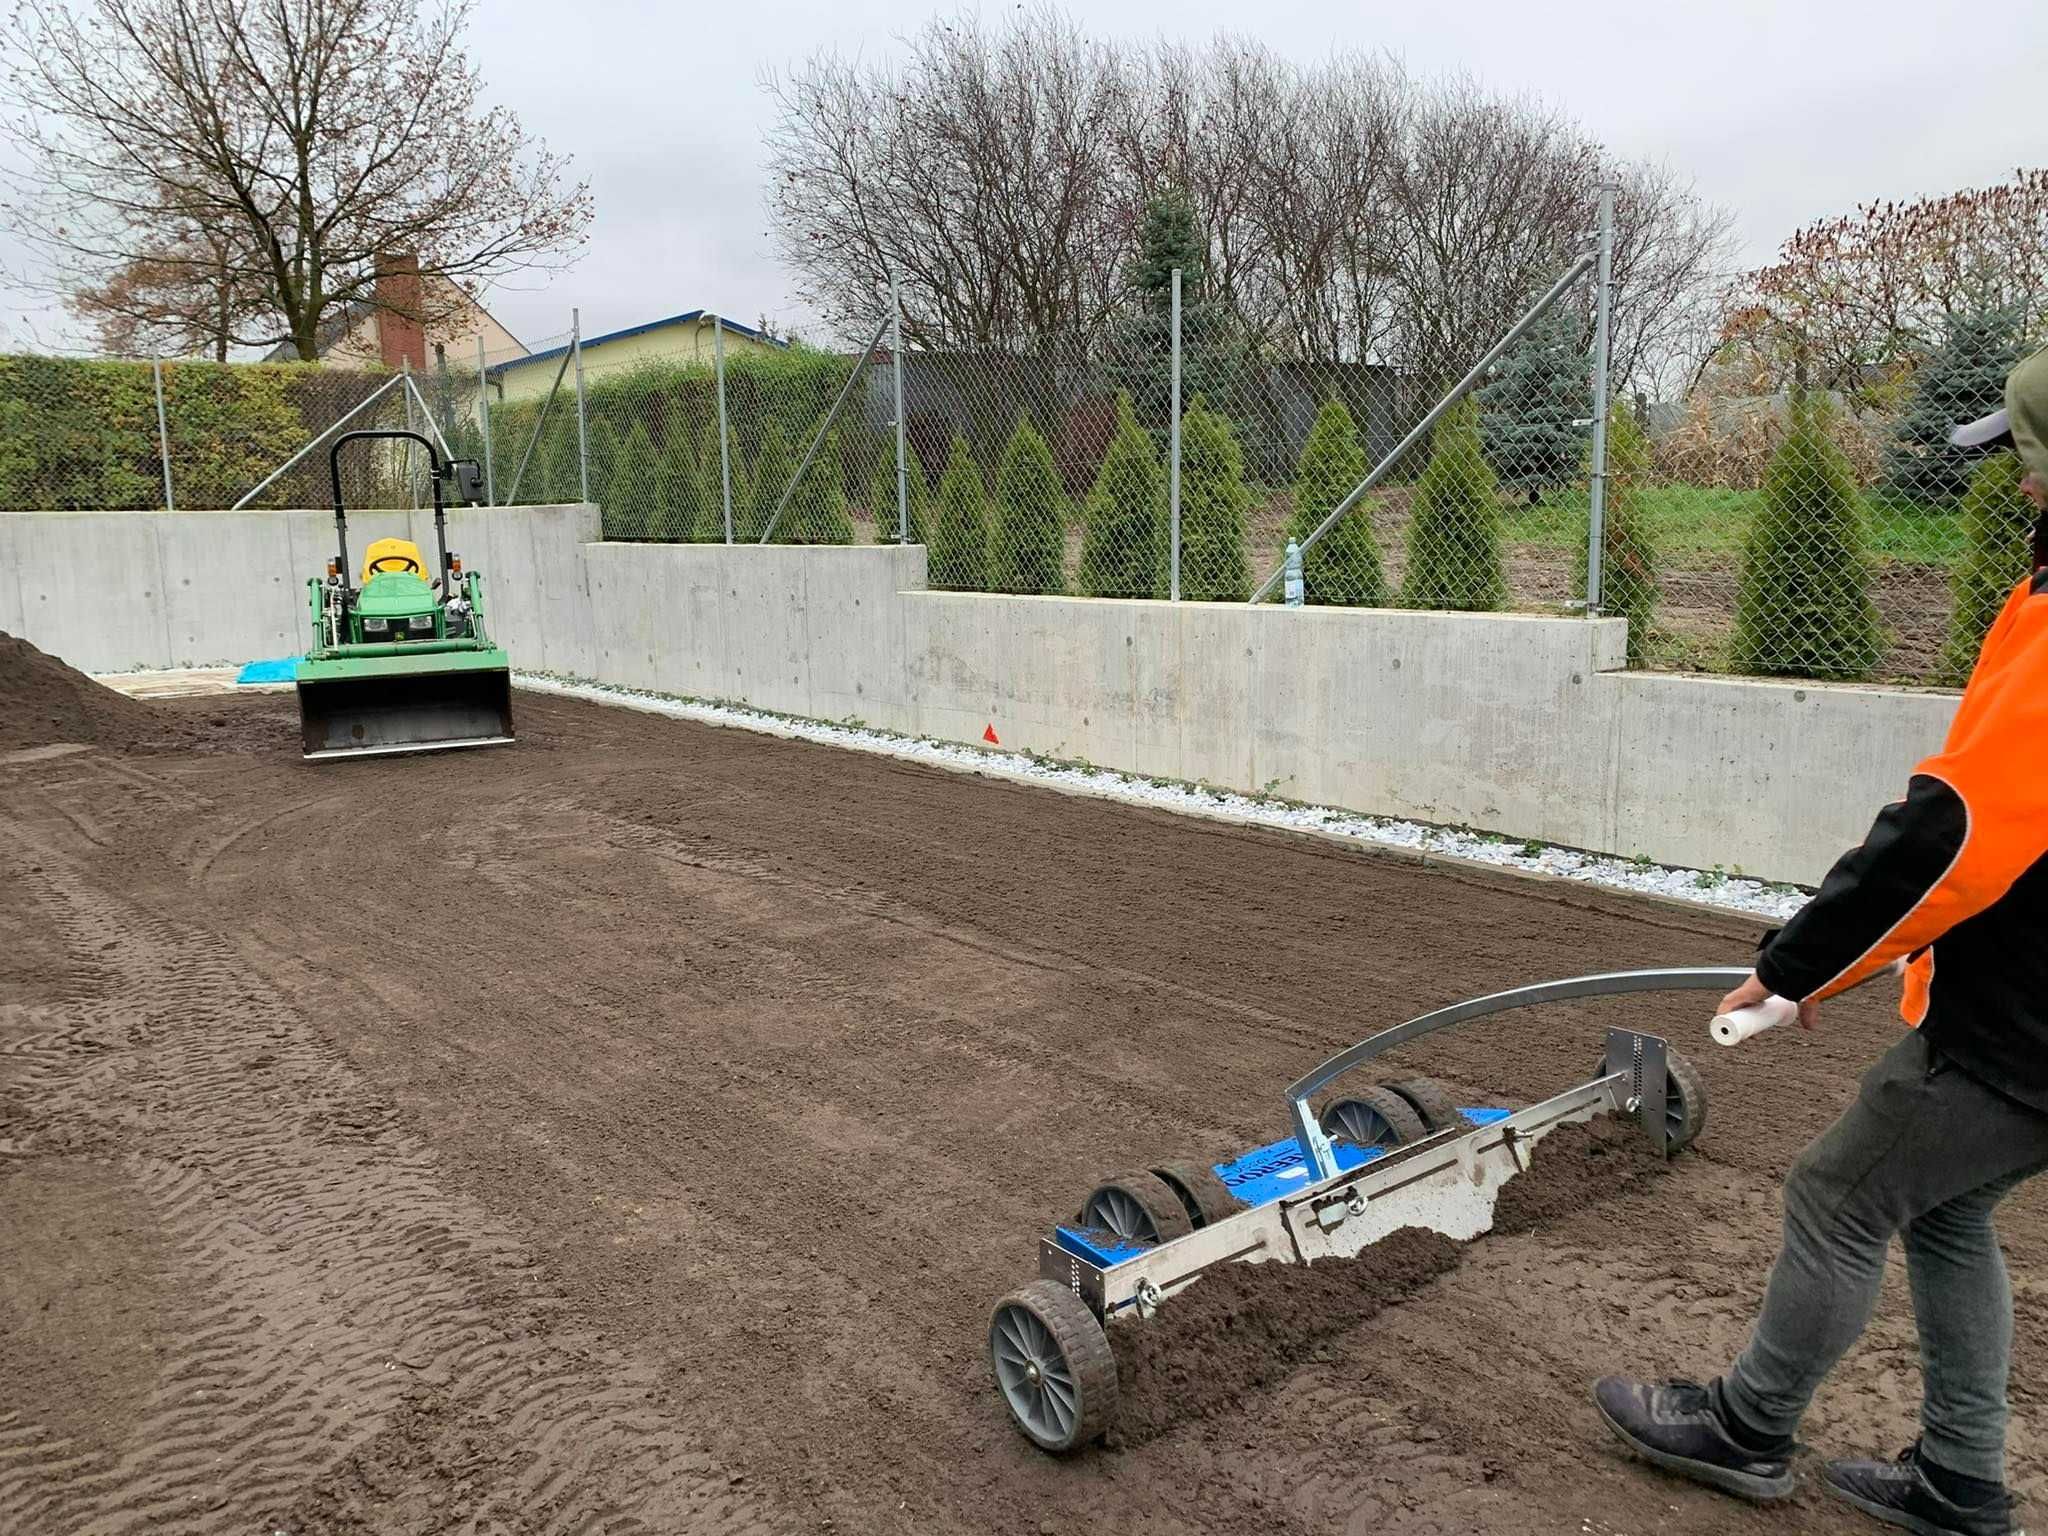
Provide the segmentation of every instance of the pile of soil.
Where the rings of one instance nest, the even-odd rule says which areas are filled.
[[[1348,1261],[1326,1260],[1313,1266],[1237,1263],[1220,1266],[1167,1304],[1153,1321],[1117,1326],[1113,1340],[1119,1367],[1119,1413],[1105,1443],[1112,1449],[1136,1448],[1181,1425],[1235,1411],[1252,1395],[1278,1384],[1299,1368],[1330,1356],[1329,1343],[1458,1266],[1465,1245],[1425,1228],[1404,1228]],[[1491,1236],[1515,1235],[1620,1195],[1646,1179],[1661,1176],[1666,1166],[1633,1124],[1603,1117],[1589,1124],[1559,1128],[1538,1144],[1529,1170],[1508,1182],[1498,1197]]]
[[[99,683],[24,639],[0,631],[0,752],[58,744],[75,744],[122,752],[245,751],[295,746],[296,733],[290,730],[287,704],[272,696],[251,708],[233,706],[245,702],[206,697],[154,703],[128,697]]]
[[[57,743],[71,743],[125,749],[156,741],[164,735],[164,723],[148,703],[126,697],[98,683],[25,640],[0,631],[0,749],[8,750]]]

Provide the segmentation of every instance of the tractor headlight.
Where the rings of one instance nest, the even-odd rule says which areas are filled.
[[[407,628],[414,633],[431,632],[434,628],[434,617],[430,614],[422,614],[409,617],[407,621]]]
[[[388,619],[380,617],[367,617],[362,620],[362,626],[365,633],[376,634],[385,634],[389,632],[390,624]]]

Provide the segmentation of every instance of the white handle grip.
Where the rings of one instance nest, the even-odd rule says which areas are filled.
[[[1715,1017],[1709,1029],[1715,1042],[1723,1046],[1733,1046],[1763,1031],[1793,1022],[1798,1017],[1798,1003],[1774,994],[1760,1003]]]

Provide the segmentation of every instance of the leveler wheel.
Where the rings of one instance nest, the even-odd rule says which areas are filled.
[[[1099,1438],[1115,1415],[1118,1388],[1116,1366],[1104,1330],[1087,1305],[1071,1289],[1041,1278],[1008,1295],[993,1310],[989,1335],[990,1355],[998,1387],[1017,1427],[1040,1448],[1057,1454],[1070,1451]]]
[[[1196,1159],[1188,1159],[1164,1165],[1152,1171],[1173,1190],[1196,1228],[1203,1228],[1244,1210],[1244,1205],[1233,1196],[1210,1164]]]
[[[1355,1095],[1331,1101],[1324,1110],[1320,1121],[1325,1134],[1339,1136],[1362,1149],[1390,1149],[1424,1139],[1429,1133],[1425,1122],[1406,1098],[1391,1089],[1377,1086],[1361,1089]]]
[[[1701,1133],[1707,1120],[1708,1106],[1707,1090],[1697,1071],[1683,1055],[1667,1048],[1666,1059],[1667,1094],[1666,1107],[1667,1153],[1672,1154],[1690,1145]],[[1595,1069],[1595,1077],[1607,1076],[1606,1059],[1603,1054]]]
[[[1466,1126],[1449,1088],[1434,1078],[1419,1076],[1387,1083],[1383,1085],[1403,1098],[1412,1106],[1432,1133]]]
[[[1154,1172],[1137,1172],[1108,1179],[1092,1192],[1078,1212],[1079,1225],[1107,1230],[1126,1240],[1158,1243],[1189,1235],[1193,1230],[1192,1220],[1173,1187]]]

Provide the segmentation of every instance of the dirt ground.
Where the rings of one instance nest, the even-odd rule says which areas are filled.
[[[1361,1259],[1362,1304],[1318,1283],[1241,1288],[1210,1342],[1184,1329],[1185,1412],[1154,1388],[1114,1447],[1055,1462],[1009,1428],[982,1345],[990,1304],[1034,1273],[1037,1239],[1103,1174],[1160,1155],[1226,1155],[1281,1133],[1281,1087],[1334,1048],[1424,1008],[1507,984],[1616,966],[1740,962],[1755,928],[1568,886],[1462,872],[626,712],[520,695],[520,744],[493,752],[310,766],[299,761],[288,697],[167,705],[179,730],[114,749],[0,751],[0,1532],[1009,1532],[1442,1533],[1853,1532],[1859,1520],[1808,1490],[1790,1510],[1750,1511],[1628,1462],[1596,1422],[1585,1387],[1600,1370],[1711,1373],[1740,1347],[1774,1247],[1778,1178],[1894,1032],[1878,995],[1830,1006],[1822,1033],[1714,1051],[1696,998],[1633,1008],[1686,1044],[1716,1097],[1698,1149],[1455,1252]],[[1507,1016],[1408,1055],[1479,1102],[1517,1102],[1584,1076],[1616,1004]],[[1880,1319],[1826,1390],[1806,1430],[1817,1449],[1893,1451],[1910,1437],[1918,1374],[1902,1275],[1891,1274]],[[2048,1489],[2038,1382],[2048,1354],[2048,1206],[2026,1189],[2004,1215],[2019,1313],[2013,1472],[2026,1493]],[[1232,1348],[1236,1322],[1262,1309],[1271,1349]]]

